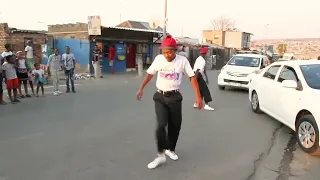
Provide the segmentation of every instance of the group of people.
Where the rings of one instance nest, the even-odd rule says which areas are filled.
[[[182,123],[182,102],[183,98],[179,90],[179,87],[182,81],[182,77],[185,72],[189,77],[193,89],[195,93],[195,100],[194,107],[198,109],[202,109],[203,99],[205,103],[204,109],[209,110],[215,110],[207,104],[212,101],[211,95],[207,85],[209,82],[206,74],[205,67],[206,64],[205,57],[208,52],[207,48],[203,47],[199,50],[201,55],[197,58],[193,69],[192,69],[188,59],[184,56],[177,53],[178,47],[175,39],[170,36],[166,36],[162,41],[161,45],[162,53],[156,57],[147,71],[147,74],[142,83],[136,95],[137,100],[141,100],[145,86],[149,83],[153,76],[157,74],[157,78],[156,85],[157,89],[153,97],[155,105],[155,109],[157,124],[156,132],[157,148],[158,154],[156,158],[146,166],[150,169],[153,169],[166,162],[166,156],[173,160],[178,160],[178,156],[175,151]],[[206,80],[203,79],[205,75]]]
[[[12,52],[12,47],[6,43],[5,48],[6,49],[0,56],[1,61],[0,70],[0,105],[8,104],[4,101],[3,94],[3,82],[5,82],[9,98],[12,104],[19,103],[21,98],[30,97],[34,96],[39,97],[39,91],[41,88],[41,95],[44,96],[44,89],[43,85],[46,84],[48,79],[52,77],[54,89],[53,95],[58,95],[62,93],[59,89],[59,79],[60,69],[63,68],[65,72],[66,78],[66,84],[67,88],[66,93],[70,93],[69,79],[71,82],[71,91],[75,94],[74,77],[74,70],[76,63],[74,55],[70,51],[70,47],[66,46],[66,52],[60,57],[58,49],[54,49],[54,54],[50,55],[48,61],[48,71],[46,75],[45,72],[41,67],[40,63],[33,61],[33,50],[30,42],[28,42],[28,46],[26,46],[25,53],[18,51],[15,53]],[[32,92],[32,95],[29,94],[28,87],[28,83]],[[25,95],[22,93],[22,83],[23,85]],[[36,92],[34,89],[34,82],[36,85]]]

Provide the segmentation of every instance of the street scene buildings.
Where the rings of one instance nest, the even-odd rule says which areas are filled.
[[[201,30],[201,38],[173,36],[178,46],[177,53],[184,52],[192,67],[200,54],[200,48],[205,47],[209,50],[203,58],[208,87],[212,96],[213,112],[198,111],[194,108],[195,96],[190,84],[190,78],[183,74],[180,88],[173,91],[183,94],[183,98],[178,104],[182,104],[183,120],[178,145],[176,150],[179,155],[179,161],[172,161],[167,157],[167,163],[154,170],[147,170],[147,164],[157,151],[154,139],[154,129],[156,121],[153,97],[155,93],[165,95],[163,91],[157,88],[155,79],[151,79],[149,84],[144,91],[142,101],[136,101],[135,94],[146,72],[156,57],[162,53],[160,48],[165,28],[153,23],[134,20],[126,20],[114,26],[104,26],[94,21],[57,24],[49,24],[46,30],[42,31],[13,28],[7,23],[0,23],[0,53],[5,52],[4,44],[11,45],[13,53],[20,51],[25,52],[26,42],[32,42],[35,62],[42,64],[41,69],[45,70],[44,75],[46,81],[43,99],[33,96],[26,98],[19,97],[21,103],[0,105],[0,180],[187,180],[310,180],[319,178],[320,159],[310,155],[301,149],[294,131],[266,114],[252,112],[253,103],[259,108],[259,100],[257,94],[250,96],[247,90],[217,86],[218,79],[224,82],[249,86],[251,81],[235,80],[235,78],[249,79],[266,69],[268,57],[259,50],[272,44],[275,53],[279,44],[286,44],[286,53],[293,53],[297,59],[312,59],[320,56],[320,39],[253,40],[254,34],[249,30],[241,31],[235,28],[217,30],[207,29]],[[277,82],[277,88],[265,85],[271,94],[264,92],[264,100],[272,102],[280,99],[282,103],[287,103],[289,109],[300,101],[284,95],[300,96],[305,89],[300,89],[295,81],[286,78],[295,78],[294,73],[282,78],[283,72],[278,64],[276,72],[266,72],[269,82]],[[55,55],[56,61],[66,50],[66,45],[70,48],[76,62],[74,76],[70,76],[71,68],[67,71],[58,68],[62,78],[55,79],[61,91],[56,95],[47,67],[48,57],[54,53],[53,49],[58,49],[60,54]],[[249,53],[245,56],[239,56],[237,60],[249,59],[248,63],[237,65],[227,62],[241,50]],[[98,54],[100,63],[101,79],[92,77],[98,70],[97,66],[93,67],[93,55]],[[76,90],[71,93],[67,88],[66,76],[75,79]],[[293,119],[311,115],[304,108]],[[287,88],[281,93],[272,95],[273,89]],[[4,99],[10,94],[9,90],[3,89]],[[31,74],[29,83],[35,80],[35,74]],[[232,79],[218,78],[223,74]],[[252,49],[260,52],[251,56]],[[86,73],[86,78],[76,78]],[[227,63],[233,68],[225,69]],[[8,86],[5,82],[1,82],[4,88]],[[318,90],[318,85],[313,88],[314,92]],[[197,80],[193,85],[197,88]],[[279,105],[275,103],[274,110]],[[245,71],[239,72],[242,67]],[[275,80],[277,76],[281,81]]]

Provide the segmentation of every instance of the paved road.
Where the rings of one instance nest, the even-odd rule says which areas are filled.
[[[98,81],[81,81],[76,94],[63,94],[57,97],[52,96],[47,88],[48,97],[42,98],[35,98],[24,100],[21,104],[1,106],[0,113],[0,180],[122,180],[126,179],[135,180],[161,180],[165,179],[176,180],[239,180],[264,179],[297,180],[297,176],[291,176],[293,171],[298,172],[299,166],[303,164],[299,158],[306,155],[297,150],[292,153],[289,149],[295,146],[287,145],[291,137],[290,131],[266,115],[259,115],[252,113],[248,101],[247,92],[231,90],[219,91],[216,85],[216,72],[210,72],[211,82],[210,87],[214,99],[213,106],[217,109],[213,112],[199,111],[192,108],[194,96],[187,78],[181,88],[184,97],[183,110],[184,119],[180,138],[178,143],[177,152],[180,157],[179,161],[175,162],[169,160],[167,164],[154,170],[148,170],[146,166],[155,156],[154,128],[155,124],[152,96],[155,90],[155,85],[154,81],[145,89],[143,101],[139,102],[135,101],[135,93],[142,79],[132,76],[120,75]],[[314,165],[320,162],[317,158],[306,156],[313,164],[310,168],[300,173],[304,176],[313,175],[316,171]]]

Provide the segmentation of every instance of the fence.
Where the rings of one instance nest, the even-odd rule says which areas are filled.
[[[234,54],[235,50],[230,48],[209,48],[208,51],[206,59],[207,63],[206,64],[206,69],[211,69],[215,68],[216,70],[220,70],[227,62],[231,57]],[[189,51],[189,60],[192,67],[193,67],[195,62],[196,58],[200,56],[199,48],[195,47],[191,47]],[[212,55],[215,55],[216,57],[216,64],[214,68],[214,65]]]

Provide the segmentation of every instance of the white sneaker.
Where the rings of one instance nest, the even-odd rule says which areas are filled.
[[[213,111],[215,109],[209,106],[210,105],[206,105],[205,104],[204,109],[207,110]]]
[[[59,93],[55,91],[56,92],[53,92],[54,97],[55,96],[58,96],[59,94]]]
[[[195,108],[197,108],[197,104],[195,102],[193,106]]]
[[[174,160],[174,161],[178,160],[178,156],[177,155],[174,151],[166,150],[165,149],[165,154],[170,157],[170,159]]]
[[[59,94],[62,94],[62,92],[60,91],[55,91]]]
[[[160,165],[165,163],[166,161],[166,156],[163,154],[159,155],[158,154],[158,158],[157,156],[153,161],[148,164],[148,167],[149,169],[153,169],[159,166]]]

